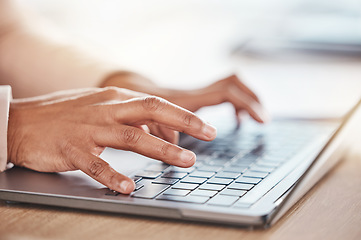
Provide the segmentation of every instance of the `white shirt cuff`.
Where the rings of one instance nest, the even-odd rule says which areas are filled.
[[[3,86],[0,86],[0,172],[5,170],[7,165],[7,132],[8,126],[9,112],[10,102],[12,98],[11,89],[11,87],[7,85]]]

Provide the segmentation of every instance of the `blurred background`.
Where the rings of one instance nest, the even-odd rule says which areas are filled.
[[[355,0],[189,0],[134,0],[130,1],[120,0],[16,0],[22,5],[42,17],[81,44],[87,45],[123,66],[142,73],[162,85],[184,89],[200,87],[233,73],[239,74],[245,82],[257,92],[272,116],[328,117],[342,114],[361,97],[361,0]]]

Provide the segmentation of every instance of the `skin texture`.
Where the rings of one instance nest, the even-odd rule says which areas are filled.
[[[59,172],[75,170],[80,170],[109,188],[125,194],[131,193],[134,189],[134,182],[129,178],[115,171],[104,161],[98,157],[103,151],[107,147],[131,151],[180,167],[189,167],[193,165],[196,159],[195,153],[177,146],[180,131],[202,140],[211,141],[216,137],[216,129],[192,113],[202,107],[228,102],[234,105],[237,121],[241,112],[247,112],[257,121],[261,123],[267,121],[267,116],[261,105],[257,96],[234,75],[216,82],[204,88],[187,91],[183,91],[161,88],[142,76],[129,72],[119,72],[109,77],[101,84],[101,88],[93,88],[63,91],[37,97],[15,100],[11,102],[8,131],[8,161],[20,166],[43,172]],[[136,92],[131,90],[146,92],[147,94]]]
[[[247,112],[250,116],[258,122],[263,123],[269,121],[269,117],[255,93],[244,84],[236,75],[232,75],[203,88],[186,91],[162,88],[158,86],[150,80],[138,74],[130,72],[121,72],[108,77],[101,85],[102,87],[109,86],[113,86],[122,87],[133,90],[147,93],[161,97],[184,108],[194,112],[203,107],[220,104],[225,102],[229,102],[234,106],[236,119],[239,125],[240,123],[240,116],[243,112]]]
[[[14,101],[11,105],[8,132],[8,152],[9,160],[16,165],[44,172],[60,172],[80,169],[94,179],[114,190],[127,194],[134,190],[134,182],[127,177],[115,171],[104,161],[98,157],[105,147],[110,147],[132,151],[181,167],[189,167],[193,165],[196,158],[193,152],[183,149],[173,143],[177,132],[184,132],[197,138],[207,141],[213,140],[216,135],[216,130],[189,111],[175,105],[161,98],[142,94],[119,88],[110,87],[101,89],[99,88],[74,91],[67,91],[32,99],[24,99],[20,101]],[[155,131],[148,133],[146,126]]]

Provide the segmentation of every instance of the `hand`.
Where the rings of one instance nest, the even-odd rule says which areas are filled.
[[[67,91],[35,98],[14,101],[11,105],[8,130],[8,160],[16,165],[44,172],[59,172],[79,169],[111,189],[127,194],[131,193],[134,189],[134,182],[129,178],[117,172],[104,161],[98,157],[106,146],[119,149],[133,151],[169,164],[184,167],[189,167],[193,165],[196,157],[194,153],[157,137],[144,130],[147,125],[152,129],[156,127],[163,135],[174,136],[174,132],[181,131],[199,139],[209,141],[215,138],[216,130],[192,113],[163,99],[113,87],[101,89],[100,88],[71,91]]]
[[[110,77],[103,82],[101,86],[116,86],[156,95],[166,99],[193,112],[205,106],[216,105],[225,102],[229,102],[234,106],[238,125],[240,122],[240,114],[247,111],[249,115],[257,121],[261,123],[267,122],[269,118],[267,113],[262,106],[256,94],[252,91],[235,75],[233,75],[200,89],[190,90],[185,91],[161,88],[147,79],[137,74],[129,72],[121,72]]]

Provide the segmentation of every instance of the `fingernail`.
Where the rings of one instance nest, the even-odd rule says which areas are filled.
[[[212,138],[212,139],[216,137],[217,130],[216,129],[216,128],[208,124],[206,124],[203,130],[203,132],[208,138]]]
[[[123,181],[120,183],[120,187],[121,191],[126,193],[129,192],[128,187],[129,189],[130,183],[127,181]]]
[[[253,107],[257,114],[260,119],[263,123],[267,123],[270,119],[270,117],[268,113],[263,106],[257,103],[257,104],[253,106],[255,107]]]
[[[262,112],[261,110],[260,115],[264,123],[266,123],[270,121],[271,119],[271,118],[268,112],[264,109],[262,109]]]
[[[194,160],[196,157],[194,153],[190,151],[186,150],[183,150],[180,155],[180,158],[183,163],[188,163],[192,161],[194,161]]]

